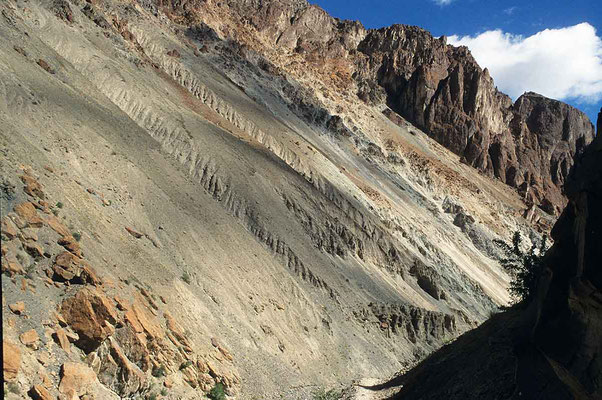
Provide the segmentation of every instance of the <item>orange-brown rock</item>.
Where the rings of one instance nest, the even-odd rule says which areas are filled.
[[[15,213],[25,222],[26,226],[39,227],[37,228],[44,226],[44,221],[38,214],[35,208],[31,202],[26,202],[18,204],[14,207]]]
[[[137,298],[134,302],[132,306],[132,310],[135,314],[138,320],[142,326],[146,334],[151,338],[164,338],[164,332],[161,328],[155,317],[151,314],[148,308]]]
[[[173,379],[171,376],[165,379],[163,383],[166,388],[172,388],[174,384]]]
[[[3,364],[4,380],[7,382],[11,382],[15,381],[20,368],[21,362],[21,352],[18,346],[5,340],[3,342]]]
[[[16,227],[12,221],[6,216],[1,219],[1,231],[4,236],[10,240],[11,240],[17,236],[17,232]]]
[[[60,373],[61,375],[61,380],[59,386],[59,392],[67,395],[70,391],[74,391],[78,397],[90,393],[92,386],[96,380],[96,375],[94,371],[85,364],[81,363],[67,362],[62,365]]]
[[[114,298],[115,301],[117,305],[117,308],[122,311],[125,311],[130,309],[130,305],[129,302],[128,302],[119,296],[117,294]]]
[[[64,329],[62,328],[58,328],[53,335],[56,341],[59,345],[65,352],[70,353],[70,342],[68,338]]]
[[[71,234],[69,230],[62,224],[58,218],[52,215],[47,217],[46,222],[51,229],[52,229],[59,234],[63,236],[70,236]]]
[[[79,265],[80,261],[80,258],[69,252],[65,251],[56,256],[54,264],[52,268],[54,273],[52,277],[54,280],[62,282],[65,281],[70,281],[79,276],[81,272],[81,269]]]
[[[86,352],[94,351],[114,330],[112,326],[117,322],[118,316],[112,304],[103,292],[95,288],[93,289],[86,287],[76,293],[76,295],[63,301],[60,308],[61,313],[71,328],[79,335],[79,339],[75,344]]]
[[[50,393],[44,386],[37,384],[35,384],[28,393],[32,399],[37,400],[51,400],[55,398],[50,394]]]
[[[22,275],[26,273],[25,272],[23,268],[18,262],[11,260],[6,260],[6,259],[2,261],[2,272],[5,273],[11,277],[15,275],[20,274]]]
[[[88,284],[96,286],[100,286],[104,283],[97,274],[94,268],[90,266],[86,261],[80,261],[81,268],[80,273],[80,278],[82,282]]]
[[[31,330],[25,332],[21,334],[19,338],[20,338],[21,343],[33,349],[37,349],[38,347],[40,338],[35,329],[31,329]]]
[[[81,252],[81,248],[79,244],[76,240],[72,235],[67,235],[59,239],[57,243],[73,254],[80,258],[82,257]]]
[[[125,227],[126,231],[136,238],[138,239],[142,237],[143,235],[142,233],[138,232],[133,229],[129,227]]]
[[[25,305],[23,301],[20,301],[13,304],[10,304],[9,307],[12,312],[19,315],[23,313],[25,309]]]
[[[45,197],[41,184],[33,177],[30,175],[23,175],[20,177],[25,186],[23,191],[33,197],[37,197],[43,200]]]

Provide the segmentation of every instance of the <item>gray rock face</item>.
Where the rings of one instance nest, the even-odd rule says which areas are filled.
[[[594,128],[585,114],[563,103],[532,93],[526,93],[513,104],[509,97],[498,91],[486,68],[482,71],[466,47],[447,46],[445,36],[437,39],[422,29],[410,26],[396,25],[391,27],[370,31],[357,49],[368,57],[358,62],[357,80],[375,80],[386,90],[388,106],[427,132],[440,143],[462,157],[464,162],[519,189],[529,203],[539,205],[550,214],[556,214],[566,203],[561,193],[561,188],[572,164],[572,160],[593,138]]]

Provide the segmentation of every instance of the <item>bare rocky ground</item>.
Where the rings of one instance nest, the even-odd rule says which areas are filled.
[[[214,18],[215,31],[200,23],[195,30],[162,10],[154,11],[142,2],[10,1],[0,3],[0,115],[3,323],[5,358],[14,364],[4,365],[6,398],[51,398],[199,398],[220,381],[230,396],[245,399],[305,399],[318,388],[349,388],[353,382],[371,382],[409,368],[442,345],[483,322],[497,307],[507,303],[507,277],[497,264],[493,238],[508,239],[516,229],[533,241],[549,228],[551,217],[530,206],[511,188],[465,164],[455,155],[394,113],[385,116],[386,105],[370,105],[357,99],[337,104],[336,87],[325,87],[317,71],[297,79],[304,66],[294,54],[288,70],[277,66],[287,57],[242,47],[219,30],[230,26]],[[362,398],[362,389],[351,387],[346,395]],[[215,4],[215,15],[225,12]],[[334,115],[345,115],[343,125]]]

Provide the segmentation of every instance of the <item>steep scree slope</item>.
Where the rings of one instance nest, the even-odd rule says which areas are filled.
[[[345,51],[358,45],[364,34],[358,23],[335,23],[333,30],[343,41],[318,33],[301,46],[293,38],[310,29],[314,17],[334,21],[319,9],[302,3],[277,3],[261,9],[277,29],[271,38],[295,47],[287,54],[237,14],[247,7],[258,10],[255,2],[47,1],[8,1],[0,3],[0,121],[2,204],[3,328],[15,357],[9,367],[12,391],[90,394],[108,397],[160,394],[159,383],[174,397],[196,398],[218,381],[243,398],[303,398],[318,386],[343,385],[361,377],[383,377],[410,366],[457,335],[479,324],[496,306],[507,303],[507,276],[497,267],[493,238],[509,238],[516,229],[536,241],[551,219],[528,206],[511,188],[476,171],[415,127],[385,107],[360,102]],[[72,363],[86,363],[86,387],[73,388]],[[344,57],[321,62],[315,51],[322,42]],[[290,34],[280,35],[293,16],[279,8],[283,4],[294,13],[305,10]]]

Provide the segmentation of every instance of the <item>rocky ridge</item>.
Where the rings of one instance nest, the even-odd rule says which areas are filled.
[[[424,131],[444,146],[460,156],[464,162],[517,189],[529,205],[539,206],[548,213],[556,216],[566,203],[561,189],[574,159],[594,137],[594,127],[585,114],[566,104],[532,93],[525,93],[514,102],[506,95],[498,91],[486,68],[482,70],[467,48],[448,45],[445,37],[435,38],[427,31],[414,26],[398,25],[376,30],[367,30],[358,22],[337,20],[316,6],[303,2],[270,1],[266,4],[240,1],[230,1],[231,12],[245,24],[250,24],[264,37],[268,45],[298,55],[317,67],[317,78],[328,86],[355,90],[355,94],[364,101],[379,106],[385,105]]]

